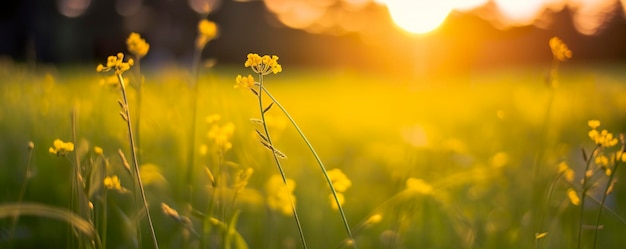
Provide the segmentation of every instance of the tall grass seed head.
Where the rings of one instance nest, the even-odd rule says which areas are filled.
[[[150,46],[138,33],[132,32],[129,36],[126,41],[128,51],[133,54],[136,58],[141,58],[145,56],[148,52],[150,48]]]

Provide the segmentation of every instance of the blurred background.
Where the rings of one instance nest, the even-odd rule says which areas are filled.
[[[151,49],[144,61],[148,66],[176,63],[180,65],[190,65],[198,20],[206,16],[220,26],[220,37],[210,43],[204,52],[204,58],[215,58],[219,64],[241,64],[249,52],[280,55],[283,65],[295,66],[365,70],[401,74],[408,72],[429,76],[453,73],[469,73],[482,70],[550,62],[551,56],[547,40],[553,36],[560,36],[574,53],[573,63],[618,62],[626,58],[626,26],[624,0],[456,0],[434,1],[392,0],[261,0],[254,1],[210,0],[22,0],[18,1],[4,1],[0,10],[0,55],[18,61],[32,61],[65,65],[90,63],[95,65],[106,57],[125,48],[125,39],[130,32],[139,32],[151,45]],[[210,7],[209,13],[203,8],[207,3]]]

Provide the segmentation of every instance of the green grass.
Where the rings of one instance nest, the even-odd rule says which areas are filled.
[[[546,67],[507,70],[444,78],[395,77],[346,71],[292,69],[284,64],[285,72],[266,78],[264,84],[298,122],[328,169],[339,168],[353,181],[343,206],[359,248],[532,248],[535,244],[534,233],[549,232],[538,244],[543,248],[571,248],[576,247],[580,207],[570,205],[564,192],[569,187],[563,182],[558,182],[549,205],[543,201],[560,162],[565,160],[576,172],[576,180],[580,179],[584,165],[580,147],[590,151],[594,146],[587,136],[589,119],[602,120],[602,127],[616,133],[624,132],[626,103],[626,77],[616,65],[599,65],[591,67],[562,65],[550,115],[546,118],[550,90],[545,83]],[[0,99],[0,202],[10,204],[17,200],[28,158],[28,142],[33,140],[35,147],[31,167],[35,173],[28,183],[24,201],[66,208],[71,194],[70,166],[67,160],[49,155],[48,148],[56,138],[71,140],[70,110],[77,108],[78,150],[101,146],[124,187],[131,189],[132,180],[120,165],[117,150],[129,151],[125,125],[119,114],[119,90],[99,85],[96,72],[90,68],[72,68],[31,70],[20,65],[9,65],[1,72]],[[236,228],[251,248],[299,248],[299,236],[292,218],[269,210],[264,203],[264,183],[277,172],[270,153],[258,143],[250,118],[259,118],[257,100],[247,92],[233,89],[235,75],[248,72],[243,68],[219,67],[200,76],[196,147],[209,143],[206,116],[216,113],[222,116],[221,123],[234,122],[236,129],[232,140],[233,148],[224,154],[224,159],[255,170],[246,189],[241,193],[236,206],[241,209]],[[161,212],[159,203],[166,203],[183,215],[189,215],[185,182],[188,150],[188,139],[191,116],[190,91],[185,70],[168,68],[157,72],[144,71],[146,77],[141,115],[141,164],[151,163],[158,166],[165,180],[146,185],[146,196],[151,208],[158,240],[162,248],[181,248],[187,235],[182,226]],[[288,121],[281,118],[277,107],[267,113],[277,122],[270,129],[274,145],[289,157],[282,161],[287,177],[296,181],[297,209],[309,248],[336,248],[346,235],[338,212],[330,207],[330,192],[315,160]],[[51,246],[64,248],[67,244],[68,225],[53,219],[25,215],[17,224],[13,245],[17,248]],[[110,209],[108,247],[128,246],[136,239],[131,208],[132,196],[109,192],[109,198],[120,207]],[[209,198],[208,181],[202,166],[215,167],[215,155],[197,153],[192,208],[205,211]],[[626,224],[609,212],[603,212],[597,248],[626,248],[626,242],[620,237],[626,230]],[[620,217],[626,217],[626,190],[621,183],[626,176],[623,170],[616,173],[619,181],[606,203]],[[421,179],[435,187],[431,196],[404,191],[409,177]],[[12,219],[0,219],[0,245],[5,246]],[[586,205],[584,224],[594,225],[598,206]],[[382,214],[381,223],[358,227],[373,214]],[[583,231],[584,248],[591,248],[593,230]],[[202,231],[199,217],[191,217],[196,230]],[[142,229],[144,242],[149,240],[148,229]],[[566,205],[561,214],[556,211],[560,204]],[[135,99],[134,91],[130,90],[130,104]],[[550,230],[548,222],[556,224]]]

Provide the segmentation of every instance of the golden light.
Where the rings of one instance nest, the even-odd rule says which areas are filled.
[[[544,8],[546,1],[544,0],[494,0],[495,3],[500,12],[509,20],[517,25],[523,25],[527,24],[532,23]]]
[[[451,1],[408,0],[387,0],[385,3],[392,18],[395,24],[409,32],[419,34],[423,34],[434,30],[442,24],[452,9]]]

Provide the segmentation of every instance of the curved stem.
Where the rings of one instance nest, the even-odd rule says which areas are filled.
[[[149,227],[153,241],[154,247],[158,249],[158,244],[151,217],[150,212],[146,198],[144,188],[141,179],[139,170],[139,166],[133,133],[131,118],[125,87],[124,81],[121,73],[117,73],[118,80],[122,91],[124,106],[123,110],[126,117],[126,121],[128,130],[131,152],[133,160],[133,167],[135,175],[139,188],[147,218]]]
[[[600,208],[597,216],[594,234],[593,248],[596,248],[598,229],[602,212],[603,211],[606,198],[608,195],[608,191],[610,187],[615,175],[619,165],[619,161],[616,161],[615,166],[609,177],[609,179],[604,190],[602,198],[600,204]]]
[[[349,224],[346,217],[343,209],[340,203],[335,189],[323,163],[315,150],[295,121],[289,114],[285,108],[272,96],[268,90],[262,87],[262,80],[260,80],[260,87],[268,96],[281,110],[290,121],[301,137],[304,141],[311,152],[315,158],[323,174],[327,181],[339,210],[345,229],[349,239],[351,240],[353,248],[357,248],[357,247],[352,235]],[[259,100],[262,93],[263,92],[259,92]]]
[[[583,228],[584,206],[588,187],[587,184],[588,178],[586,172],[588,171],[591,164],[591,160],[596,156],[596,152],[599,150],[600,146],[596,144],[596,146],[593,150],[590,155],[587,159],[584,172],[583,173],[582,188],[581,192],[580,213],[579,224],[578,239],[578,243],[577,248],[580,249],[582,246],[582,232]]]
[[[287,179],[283,169],[279,160],[275,152],[275,149],[272,142],[267,126],[265,118],[265,113],[262,100],[262,93],[261,89],[268,91],[263,88],[263,74],[259,73],[259,90],[257,95],[258,99],[261,117],[265,135],[268,143],[272,152],[273,157],[280,173],[284,184],[287,186]],[[291,203],[292,211],[298,230],[300,237],[302,246],[306,249],[307,247],[304,235],[299,218],[297,214],[296,208],[294,203],[291,197],[289,199]],[[270,96],[271,99],[277,104],[275,100]]]

